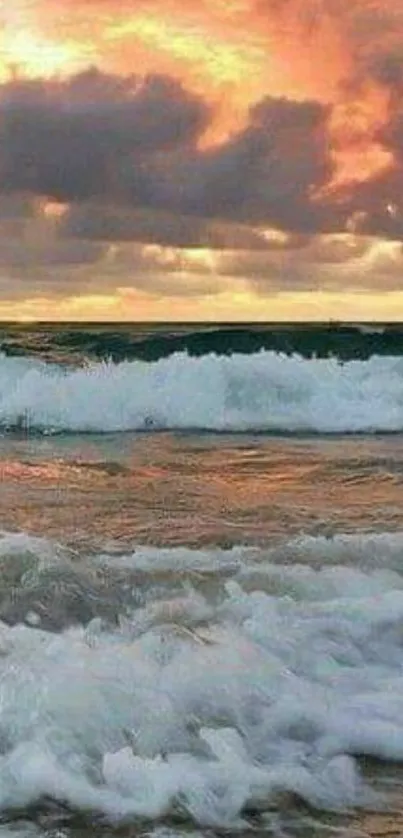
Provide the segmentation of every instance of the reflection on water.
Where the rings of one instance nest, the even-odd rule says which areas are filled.
[[[0,440],[0,528],[7,530],[19,530],[52,537],[71,543],[100,543],[106,539],[159,545],[265,543],[270,539],[301,532],[326,534],[362,530],[391,530],[403,527],[403,438],[380,439],[286,440],[261,437],[224,437],[160,434],[152,434],[91,437]]]

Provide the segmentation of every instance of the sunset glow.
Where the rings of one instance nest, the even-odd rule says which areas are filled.
[[[67,74],[76,70],[85,64],[85,59],[80,53],[80,49],[73,43],[60,44],[49,42],[32,32],[26,31],[20,31],[9,34],[2,48],[2,75],[5,80],[11,72],[34,78],[43,77],[47,78],[60,74]]]
[[[62,0],[57,6],[50,0],[21,0],[0,10],[0,107],[0,155],[4,210],[0,212],[0,235],[5,237],[0,266],[1,316],[68,316],[102,317],[110,308],[111,316],[168,317],[166,307],[190,316],[237,318],[240,310],[252,318],[262,313],[295,318],[297,311],[306,312],[305,295],[311,293],[313,312],[318,288],[330,294],[325,235],[351,233],[363,245],[366,255],[352,268],[346,255],[342,272],[337,261],[332,275],[343,299],[362,282],[368,305],[389,310],[390,295],[380,304],[382,289],[399,296],[403,262],[399,246],[385,280],[383,255],[400,240],[400,196],[403,192],[403,123],[399,91],[398,50],[403,41],[403,15],[393,2],[292,0],[281,5],[270,0],[203,0],[192,7],[180,0]],[[135,296],[123,299],[116,289],[125,287],[132,282]],[[145,293],[144,286],[155,281],[156,287]],[[329,313],[336,304],[326,297]]]

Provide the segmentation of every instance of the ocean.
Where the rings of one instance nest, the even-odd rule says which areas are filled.
[[[0,838],[104,838],[108,837],[196,838],[233,835],[285,838],[352,838],[403,833],[403,326],[398,324],[3,324],[0,334]]]

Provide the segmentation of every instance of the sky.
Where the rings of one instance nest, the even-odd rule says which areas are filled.
[[[0,319],[85,320],[403,320],[403,0],[179,0],[0,0]]]

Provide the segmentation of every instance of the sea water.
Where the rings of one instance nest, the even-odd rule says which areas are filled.
[[[0,835],[128,834],[161,836],[263,833],[276,836],[375,835],[389,822],[399,835],[403,740],[403,332],[365,328],[275,329],[238,331],[238,352],[231,330],[116,327],[4,327],[1,342],[0,383]]]

